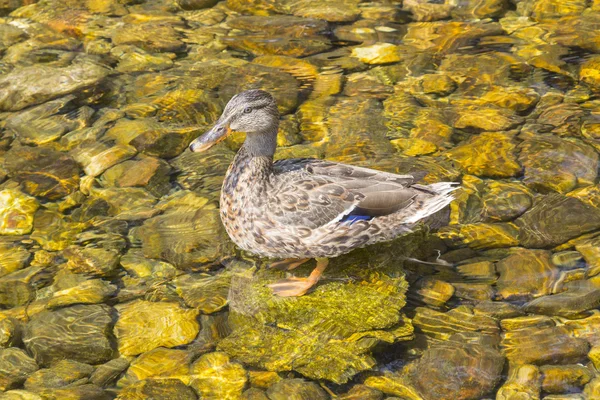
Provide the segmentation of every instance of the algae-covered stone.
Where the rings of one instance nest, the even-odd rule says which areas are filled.
[[[397,46],[389,43],[378,43],[365,47],[357,47],[352,50],[352,55],[361,61],[368,64],[384,64],[396,62],[401,60]]]
[[[78,386],[83,380],[84,384],[95,368],[90,365],[71,360],[62,360],[48,368],[40,369],[29,376],[24,385],[25,389],[34,391],[41,388],[59,388],[71,385]]]
[[[130,158],[136,154],[136,149],[132,146],[116,144],[112,146],[98,141],[87,140],[70,151],[70,155],[83,167],[84,171],[88,176],[95,177],[101,174],[110,167]]]
[[[310,378],[325,379],[340,383],[346,382],[357,373],[371,368],[375,363],[369,354],[370,349],[379,341],[392,342],[406,340],[412,337],[412,327],[409,321],[398,312],[405,303],[406,281],[401,277],[393,277],[381,272],[353,269],[361,281],[346,283],[332,281],[319,286],[309,295],[293,299],[275,299],[264,283],[272,281],[273,272],[263,271],[253,275],[251,270],[233,277],[230,295],[230,322],[233,328],[233,333],[219,343],[218,348],[245,363],[273,371],[284,371],[295,370]]]
[[[550,253],[543,250],[534,250],[518,249],[514,253],[496,264],[500,276],[496,284],[499,295],[506,299],[512,299],[516,298],[525,299],[533,298],[552,293],[555,285],[559,279],[559,271],[557,267],[553,265],[550,259]]]
[[[299,400],[304,399],[327,400],[329,397],[323,389],[316,382],[309,382],[302,379],[284,379],[271,386],[267,391],[267,395],[270,400]]]
[[[5,235],[21,235],[30,233],[33,227],[34,215],[39,206],[38,202],[32,197],[26,195],[16,189],[5,189],[0,191],[0,234]]]
[[[555,193],[543,197],[536,202],[533,207],[516,220],[515,225],[519,226],[519,241],[523,246],[531,248],[542,248],[558,245],[584,233],[597,229],[600,225],[600,210],[575,198],[565,196]]]
[[[213,400],[233,400],[240,397],[247,382],[247,374],[243,367],[239,364],[230,360],[226,353],[219,352],[212,352],[204,355],[194,362],[190,368],[191,383],[190,384],[202,399]]]
[[[196,319],[198,312],[194,310],[181,308],[177,303],[157,302],[139,300],[117,306],[119,317],[114,330],[117,339],[119,351],[122,355],[136,355],[162,346],[167,347],[173,347],[190,343],[196,336],[200,328]]]
[[[112,321],[110,314],[110,308],[104,305],[77,305],[53,311],[46,311],[35,315],[26,325],[23,338],[26,348],[43,367],[64,359],[69,359],[90,364],[96,364],[104,362],[112,358],[113,354],[113,348],[110,337]],[[63,332],[58,336],[56,332]]]
[[[3,89],[0,93],[0,111],[16,111],[32,105],[41,103],[73,92],[77,90],[96,85],[108,74],[109,70],[83,57],[80,61],[66,67],[53,67],[41,65],[29,66],[17,68],[0,78],[0,85]]]
[[[191,388],[187,386],[177,379],[171,379],[157,380],[149,379],[140,381],[128,386],[121,390],[116,398],[118,400],[131,400],[166,399],[189,400],[196,400],[197,396]]]
[[[446,75],[440,74],[427,74],[422,77],[421,85],[424,93],[429,94],[433,94],[441,96],[445,96],[453,92],[456,88],[456,82]]]
[[[470,174],[488,177],[509,177],[514,176],[520,172],[521,168],[518,162],[515,154],[516,146],[511,137],[505,134],[489,132],[477,135],[464,144],[454,148],[446,153],[447,157],[455,161]]]
[[[35,361],[22,350],[18,348],[10,347],[12,348],[0,349],[0,391],[6,391],[20,386],[27,378],[31,374],[37,370],[38,366]]]

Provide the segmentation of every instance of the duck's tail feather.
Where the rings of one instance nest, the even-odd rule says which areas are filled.
[[[457,189],[458,183],[452,182],[440,182],[429,185],[423,187],[425,192],[432,193],[428,196],[425,196],[418,198],[415,212],[403,221],[403,222],[407,224],[415,223],[433,214],[447,206],[454,198],[452,192]],[[421,189],[418,186],[417,189]]]

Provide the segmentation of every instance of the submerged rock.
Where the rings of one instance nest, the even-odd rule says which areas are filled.
[[[553,366],[548,365],[540,367],[540,370],[542,374],[542,390],[547,393],[558,393],[556,394],[578,391],[594,377],[593,373],[586,367],[579,365],[567,365]]]
[[[78,189],[80,177],[80,169],[76,162],[67,154],[45,147],[14,146],[5,156],[4,166],[11,177],[20,183],[23,191],[31,195],[51,200],[56,200],[65,197]]]
[[[190,364],[193,354],[187,351],[159,347],[144,353],[132,361],[124,376],[118,382],[118,387],[127,387],[139,381],[147,379],[178,379],[189,385],[189,375],[188,377]]]
[[[16,189],[5,189],[0,191],[0,234],[5,235],[22,235],[30,233],[33,229],[34,215],[39,206],[38,202],[32,197],[26,195]]]
[[[555,286],[559,280],[559,269],[552,264],[549,251],[537,250],[515,249],[513,254],[495,264],[500,276],[496,284],[498,290],[498,294],[505,299],[528,299],[550,294],[556,290]]]
[[[122,389],[116,399],[119,400],[132,400],[163,399],[196,400],[197,396],[191,388],[187,386],[177,379],[169,379],[157,380],[150,379],[139,381]]]
[[[600,225],[600,209],[587,204],[573,197],[569,197],[558,194],[549,194],[537,200],[531,208],[516,220],[515,224],[519,229],[519,244],[529,248],[544,248],[558,245],[584,233],[597,229]]]
[[[454,148],[446,153],[447,157],[455,161],[470,174],[487,177],[511,177],[516,175],[520,172],[521,167],[517,161],[515,153],[516,145],[510,136],[505,134],[499,133],[487,132],[474,137],[464,144]]]
[[[212,262],[225,253],[230,246],[230,242],[226,239],[224,230],[221,223],[218,211],[212,204],[208,204],[208,200],[189,192],[181,191],[169,201],[165,201],[161,207],[165,210],[164,214],[146,220],[136,233],[142,242],[143,253],[146,257],[165,260],[173,264],[180,269],[189,269],[203,264]]]
[[[273,272],[259,272],[253,275],[252,270],[233,277],[230,295],[230,323],[234,331],[218,344],[218,348],[245,363],[272,371],[284,371],[295,370],[310,378],[326,379],[338,383],[344,383],[360,371],[369,369],[375,364],[368,352],[379,341],[392,342],[406,340],[412,337],[412,327],[409,320],[398,313],[405,303],[406,282],[402,276],[391,276],[383,272],[369,271],[356,266],[343,274],[352,273],[357,275],[356,282],[345,283],[332,281],[317,286],[313,292],[303,297],[291,299],[274,298],[265,283],[272,281]]]
[[[39,368],[34,359],[28,356],[26,352],[18,348],[12,347],[11,348],[1,349],[0,347],[0,391],[6,391],[18,387],[26,380],[28,376],[36,371]]]
[[[267,391],[268,400],[300,400],[304,399],[325,400],[329,399],[329,397],[323,389],[319,385],[314,382],[308,382],[302,379],[283,379],[270,387]]]
[[[492,390],[500,379],[504,363],[504,357],[482,336],[475,335],[464,338],[459,335],[450,337],[448,342],[441,342],[426,350],[421,358],[408,368],[411,374],[411,380],[414,384],[416,389],[428,399],[450,400],[457,399],[481,399]]]
[[[23,337],[23,341],[27,349],[43,367],[64,359],[69,359],[90,364],[96,364],[108,361],[113,355],[113,348],[110,337],[112,321],[110,314],[110,307],[103,305],[77,305],[53,311],[46,311],[35,315],[26,325]],[[63,332],[58,336],[56,332]]]
[[[17,68],[0,78],[0,111],[17,111],[29,106],[41,103],[97,84],[108,75],[109,70],[85,58],[66,67],[53,67],[40,65]]]
[[[137,300],[116,307],[119,314],[119,318],[115,326],[114,332],[117,339],[119,351],[122,355],[136,355],[162,346],[167,347],[173,347],[190,343],[196,336],[200,328],[196,319],[198,311],[190,309],[185,309],[174,303]]]
[[[190,385],[199,395],[202,399],[213,400],[230,400],[239,399],[247,382],[247,374],[241,364],[231,361],[226,353],[215,352],[203,355],[191,365],[190,370],[191,381]]]
[[[598,160],[598,154],[592,147],[574,138],[563,139],[554,136],[545,135],[525,140],[520,146],[521,151],[519,157],[520,163],[524,166],[525,174],[524,182],[529,186],[541,192],[555,191],[561,193],[565,193],[573,189],[577,186],[583,186],[593,184],[597,178]]]
[[[27,390],[38,391],[42,388],[59,388],[72,385],[77,386],[88,381],[87,379],[93,371],[94,367],[90,365],[70,360],[61,360],[49,368],[41,369],[31,374],[25,382],[24,386]]]

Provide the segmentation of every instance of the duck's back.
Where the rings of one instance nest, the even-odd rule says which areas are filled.
[[[400,234],[408,232],[421,220],[446,206],[452,199],[450,193],[453,189],[453,184],[444,182],[427,186],[414,184],[412,176],[395,174],[316,159],[290,159],[274,162],[268,185],[263,191],[255,192],[254,198],[248,198],[241,212],[246,214],[246,224],[235,232],[228,231],[236,243],[247,250],[269,257],[294,258],[332,257],[369,244],[392,239]]]

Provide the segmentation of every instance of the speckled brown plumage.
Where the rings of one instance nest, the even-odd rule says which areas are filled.
[[[230,237],[240,248],[265,257],[291,259],[330,258],[373,243],[390,240],[397,236],[411,231],[419,221],[442,209],[452,200],[453,183],[443,182],[426,186],[415,184],[412,176],[395,174],[316,159],[290,159],[273,162],[279,118],[274,100],[268,93],[257,89],[235,95],[227,105],[220,119],[211,130],[190,145],[191,151],[201,151],[218,142],[231,131],[243,131],[247,133],[245,141],[228,170],[223,184],[221,196],[221,218]],[[318,280],[320,272],[301,288],[294,287],[301,278],[274,285],[279,295],[301,295]],[[320,262],[314,271],[324,271],[327,262]]]

